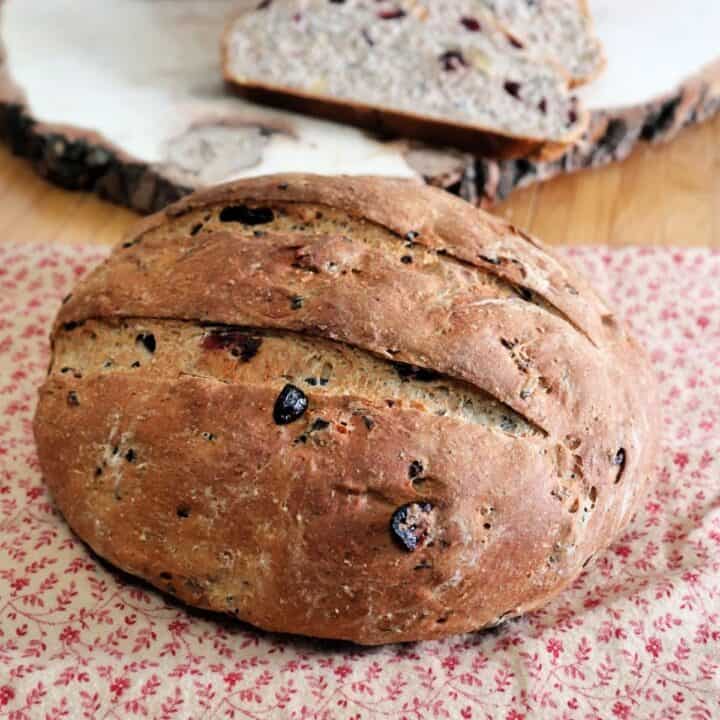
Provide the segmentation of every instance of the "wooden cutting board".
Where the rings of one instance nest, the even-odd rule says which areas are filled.
[[[642,147],[624,162],[577,174],[562,176],[517,192],[495,210],[550,243],[573,246],[591,244],[692,247],[698,246],[720,247],[720,119],[719,115],[713,121],[683,130],[673,142],[667,145]],[[23,160],[11,157],[8,151],[0,147],[0,242],[34,242],[72,244],[115,244],[138,216],[126,209],[108,204],[87,193],[72,193],[53,187],[37,176]]]
[[[720,108],[720,63],[706,65],[717,56],[716,28],[720,26],[720,4],[703,0],[638,0],[620,4],[615,0],[590,0],[589,4],[608,55],[607,69],[599,80],[579,91],[594,115],[588,134],[557,161],[540,163],[526,158],[501,162],[445,148],[432,148],[404,141],[375,138],[352,128],[254,105],[227,94],[220,80],[218,40],[229,10],[255,0],[103,0],[0,0],[0,32],[8,54],[0,68],[0,133],[45,176],[64,187],[90,189],[114,201],[142,211],[156,210],[189,190],[239,176],[300,169],[322,172],[358,172],[419,176],[475,202],[491,203],[508,195],[513,189],[578,169],[602,165],[625,157],[639,144],[668,140],[683,126],[704,120]]]

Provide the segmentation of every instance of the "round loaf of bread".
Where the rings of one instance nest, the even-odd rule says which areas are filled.
[[[53,327],[51,367],[41,392],[34,427],[42,471],[69,526],[101,556],[192,605],[228,613],[262,628],[369,644],[426,639],[483,628],[542,605],[576,577],[593,553],[606,546],[629,520],[643,496],[655,453],[656,392],[646,356],[586,281],[534,238],[446,193],[405,180],[287,175],[244,180],[195,194],[148,219],[66,298]]]

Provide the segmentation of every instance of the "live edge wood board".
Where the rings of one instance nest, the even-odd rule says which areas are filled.
[[[689,0],[681,6],[670,0],[637,0],[619,5],[612,0],[591,0],[589,4],[609,60],[602,78],[579,91],[583,102],[593,112],[590,127],[582,139],[552,163],[525,158],[499,161],[448,148],[432,147],[401,139],[376,138],[356,129],[251,104],[232,95],[222,84],[218,47],[220,34],[230,9],[238,10],[234,0],[105,0],[0,0],[0,135],[15,153],[28,159],[40,174],[64,188],[88,190],[141,212],[156,211],[191,190],[233,178],[279,171],[306,170],[330,173],[368,173],[419,177],[485,206],[507,197],[513,190],[557,175],[622,160],[641,142],[666,142],[684,126],[705,120],[720,110],[720,63],[717,59],[717,29],[720,25],[720,3]]]

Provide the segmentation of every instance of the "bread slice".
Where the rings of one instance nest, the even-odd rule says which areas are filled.
[[[507,31],[510,42],[533,53],[553,60],[559,64],[567,74],[571,85],[575,86],[588,82],[599,74],[605,65],[605,59],[600,41],[593,32],[592,20],[585,0],[480,0],[486,8]]]
[[[588,118],[569,93],[563,71],[552,62],[545,62],[514,44],[480,3],[461,0],[426,5],[410,0],[387,2],[309,0],[267,1],[229,23],[224,42],[224,68],[226,79],[243,93],[255,98],[374,129],[504,156],[524,153],[545,142],[570,143],[583,132]]]

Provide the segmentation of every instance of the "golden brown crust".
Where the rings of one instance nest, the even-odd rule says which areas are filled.
[[[105,558],[194,604],[233,613],[264,628],[373,643],[428,638],[475,629],[542,604],[574,578],[590,555],[607,545],[637,507],[654,459],[656,391],[646,358],[583,279],[531,237],[445,193],[410,182],[379,179],[284,175],[241,181],[193,195],[143,223],[73,294],[60,310],[55,327],[55,363],[41,394],[35,426],[42,469],[57,501],[72,527]],[[535,430],[521,437],[459,414],[438,415],[436,405],[387,397],[363,376],[376,374],[373,363],[408,363],[426,370],[404,377],[407,397],[421,398],[422,375],[457,380],[524,416]],[[272,409],[284,384],[300,376],[292,363],[312,361],[311,337],[321,348],[356,348],[351,373],[330,378],[330,392],[304,385],[309,407],[295,423],[276,425]],[[304,336],[302,353],[253,347],[248,359],[203,341],[208,324],[271,329],[292,349]],[[410,553],[391,533],[393,514],[407,503],[427,503],[428,542]],[[137,367],[121,349],[136,329],[143,362]],[[142,323],[155,328],[151,351],[142,344]],[[93,342],[107,350],[111,366],[103,367]]]
[[[556,582],[555,569],[544,567],[555,537],[566,539],[572,534],[559,502],[546,508],[554,477],[551,457],[533,442],[521,442],[477,427],[418,412],[366,407],[372,429],[351,408],[358,399],[327,400],[310,395],[313,414],[336,423],[347,417],[347,433],[327,432],[325,446],[294,443],[301,429],[292,425],[278,428],[271,421],[275,392],[193,378],[148,383],[127,374],[106,382],[97,377],[80,384],[72,378],[54,379],[44,389],[37,423],[39,447],[53,446],[54,452],[45,458],[44,469],[55,498],[73,528],[103,557],[194,604],[234,612],[247,621],[272,630],[342,638],[369,643],[437,636],[482,626],[516,605],[520,588],[533,576],[532,592],[523,587],[523,601],[548,592]],[[433,547],[411,554],[397,547],[388,529],[395,508],[428,497],[440,508],[443,534]],[[109,443],[120,443],[121,483],[108,469],[97,479],[93,472]],[[432,468],[433,478],[419,491],[412,486],[407,469],[416,457]],[[522,536],[528,548],[499,583],[498,570]],[[524,520],[540,513],[559,527],[551,536]],[[516,473],[519,499],[509,494],[504,478]],[[67,405],[68,388],[80,385],[78,406]],[[219,439],[209,443],[201,434],[209,428],[216,431]],[[137,455],[131,464],[123,458],[130,446]],[[477,461],[492,456],[493,463]]]
[[[602,333],[602,318],[610,311],[582,277],[567,268],[565,263],[541,242],[499,218],[477,209],[460,199],[438,189],[419,185],[411,181],[357,177],[322,177],[290,173],[283,178],[273,176],[229,183],[195,193],[170,207],[167,215],[174,217],[218,203],[267,201],[279,203],[314,204],[337,208],[356,217],[365,218],[404,239],[408,233],[417,234],[416,242],[524,287],[544,298],[590,336]],[[131,241],[164,220],[164,214],[160,213],[145,220],[127,239]]]

